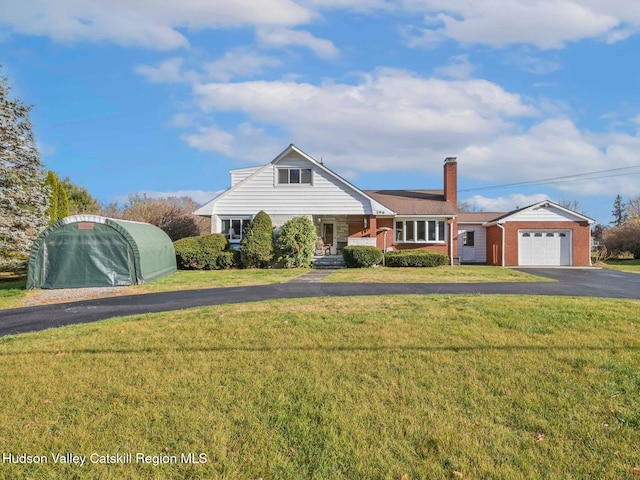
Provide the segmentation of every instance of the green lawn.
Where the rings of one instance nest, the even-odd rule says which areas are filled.
[[[402,296],[292,300],[203,308],[115,320],[0,339],[1,380],[0,431],[3,454],[47,455],[70,452],[80,455],[134,453],[133,464],[75,466],[58,464],[1,465],[0,478],[258,479],[370,479],[525,478],[538,479],[633,478],[632,469],[640,465],[640,301],[469,295],[465,296]],[[156,466],[134,462],[137,453],[169,459],[191,452],[206,454],[206,464],[171,463]]]
[[[270,284],[287,282],[310,271],[306,269],[231,269],[229,270],[205,271],[188,271],[180,270],[173,274],[135,287],[145,293],[171,291],[191,289],[197,289],[244,286]]]
[[[603,266],[604,268],[635,273],[640,273],[640,260],[627,259],[623,260],[607,260]]]
[[[323,282],[364,282],[387,283],[452,283],[495,282],[532,282],[553,281],[546,278],[506,268],[490,266],[466,266],[447,266],[432,268],[405,268],[385,267],[358,269],[342,269],[326,277]]]

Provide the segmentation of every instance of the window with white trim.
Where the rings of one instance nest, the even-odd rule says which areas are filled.
[[[222,228],[221,232],[228,238],[231,243],[237,243],[241,241],[244,233],[250,224],[252,220],[244,218],[230,218],[226,219],[222,219]]]
[[[277,184],[312,184],[312,169],[300,168],[277,168]]]
[[[395,239],[396,243],[444,243],[446,240],[446,220],[411,220],[407,219],[405,220],[397,220],[395,223]]]

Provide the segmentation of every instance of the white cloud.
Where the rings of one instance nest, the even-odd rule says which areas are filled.
[[[528,195],[520,194],[512,194],[495,198],[485,197],[481,195],[476,195],[465,199],[462,201],[477,207],[483,211],[490,212],[506,212],[531,205],[541,201],[549,199],[548,195],[540,193]]]
[[[235,142],[235,137],[231,134],[222,130],[217,125],[213,125],[208,127],[199,127],[196,134],[188,134],[182,135],[182,139],[190,146],[202,151],[216,151],[229,156],[234,156],[235,152],[233,146]]]
[[[435,69],[436,73],[443,76],[454,79],[460,79],[462,80],[470,78],[474,70],[474,66],[469,61],[468,55],[464,54],[452,57],[448,65]]]
[[[324,39],[317,38],[307,31],[300,31],[287,28],[262,27],[257,30],[257,37],[260,44],[265,47],[278,48],[292,45],[305,47],[310,49],[318,56],[325,59],[332,58],[338,55],[338,50],[331,41]]]
[[[174,57],[164,61],[156,67],[147,65],[140,65],[135,68],[135,72],[145,77],[150,83],[178,83],[191,81],[197,78],[196,72],[183,72],[182,69],[184,62],[183,58]]]
[[[557,59],[543,58],[539,56],[535,56],[530,53],[528,49],[522,49],[521,51],[507,55],[507,63],[515,65],[522,70],[526,72],[538,75],[544,75],[552,73],[560,69],[561,65]]]
[[[481,1],[455,0],[405,0],[401,3],[410,10],[425,12],[425,22],[419,33],[411,38],[410,46],[431,46],[436,42],[449,37],[463,44],[484,44],[499,48],[512,44],[525,44],[534,45],[542,49],[561,48],[568,42],[589,38],[609,36],[611,40],[621,39],[633,33],[633,29],[625,28],[615,30],[625,24],[640,25],[640,7],[634,3],[605,0],[487,0]]]
[[[207,74],[207,78],[219,81],[228,81],[233,78],[240,77],[244,78],[254,76],[262,73],[267,68],[273,68],[278,67],[283,63],[279,59],[271,56],[261,55],[247,48],[238,48],[226,52],[224,56],[216,61],[205,64],[203,67]]]
[[[224,112],[244,113],[255,131],[267,125],[285,133],[286,143],[293,142],[310,152],[319,152],[341,169],[373,171],[396,170],[417,170],[438,171],[442,157],[458,153],[471,143],[486,143],[502,133],[519,130],[515,120],[522,117],[534,117],[540,113],[516,94],[509,93],[495,84],[484,80],[448,81],[431,78],[422,78],[405,71],[382,69],[361,77],[356,85],[327,82],[321,85],[279,81],[260,81],[199,84],[194,87],[197,101],[204,113],[215,112],[217,119]],[[200,149],[222,152],[236,158],[242,158],[245,151],[242,145],[257,136],[223,131],[217,126],[201,128],[198,132],[184,137],[189,144]],[[282,147],[282,141],[262,133],[259,137],[261,143],[276,146],[270,154]]]
[[[195,83],[208,80],[227,81],[237,77],[250,77],[263,73],[265,68],[272,68],[280,66],[282,62],[275,57],[261,55],[247,48],[236,48],[227,52],[217,60],[203,64],[199,71],[184,69],[185,59],[178,57],[166,59],[157,66],[145,65],[140,65],[135,68],[135,72],[143,76],[151,83]]]
[[[133,45],[162,50],[179,48],[189,44],[188,38],[179,30],[253,26],[276,26],[289,27],[308,23],[316,13],[292,0],[235,0],[231,2],[193,0],[164,0],[161,5],[144,0],[57,0],[53,2],[46,0],[22,0],[18,2],[3,2],[0,23],[8,26],[17,33],[48,36],[57,41],[66,42],[90,41],[97,42],[107,41],[126,46]]]
[[[218,120],[227,112],[246,116],[246,122],[235,131],[228,131],[216,125],[204,127],[183,137],[193,148],[224,153],[230,157],[262,164],[291,141],[312,155],[322,157],[338,173],[361,171],[403,171],[440,173],[442,159],[447,156],[458,156],[461,176],[496,184],[551,178],[640,164],[640,137],[620,134],[597,135],[578,129],[572,121],[562,116],[562,106],[549,105],[543,100],[540,106],[530,104],[521,97],[485,80],[447,80],[420,77],[402,70],[381,69],[362,77],[356,84],[327,82],[320,85],[279,81],[257,81],[199,84],[194,87],[195,99],[205,116],[213,112]],[[601,195],[616,192],[627,195],[634,189],[637,195],[637,178],[629,175],[553,185],[557,190]],[[534,123],[526,130],[520,125],[523,117]],[[269,132],[280,131],[278,139]],[[551,118],[540,118],[544,111]]]
[[[228,157],[237,158],[247,162],[251,162],[260,164],[265,162],[265,159],[270,158],[278,151],[282,149],[282,144],[276,140],[265,135],[262,129],[256,128],[247,123],[238,125],[234,134],[221,130],[216,124],[206,127],[199,126],[196,133],[182,135],[182,139],[190,146],[201,151],[210,151],[222,153]]]

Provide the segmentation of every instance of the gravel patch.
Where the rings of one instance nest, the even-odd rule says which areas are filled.
[[[22,307],[69,302],[116,296],[129,295],[139,293],[134,288],[126,287],[98,287],[84,288],[62,289],[40,289],[29,291],[27,297],[21,301],[19,306]]]

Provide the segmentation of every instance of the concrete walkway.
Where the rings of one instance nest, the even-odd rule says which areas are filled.
[[[338,270],[335,269],[314,269],[296,278],[291,279],[288,283],[317,283],[319,282],[329,275]]]

